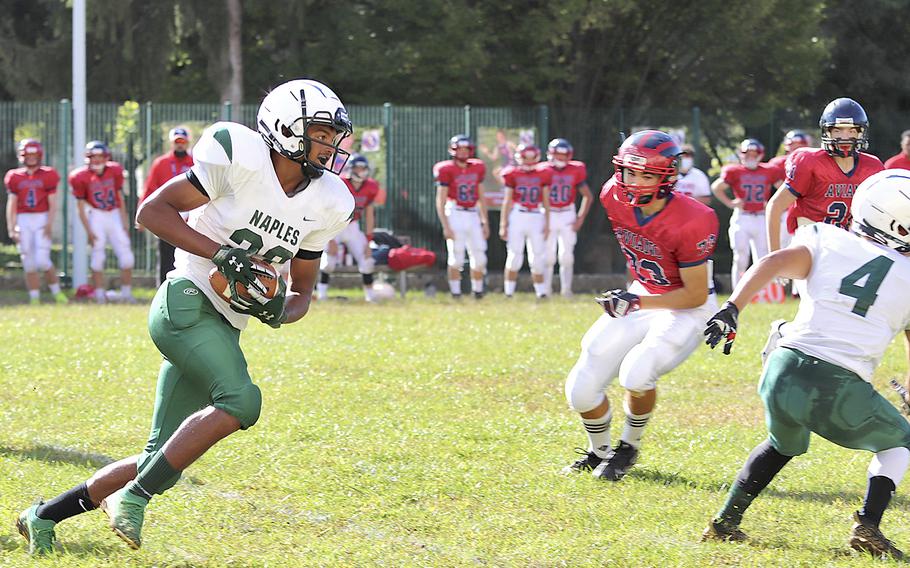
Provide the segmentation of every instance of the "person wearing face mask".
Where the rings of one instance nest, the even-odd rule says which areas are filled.
[[[168,181],[175,176],[185,174],[194,164],[192,156],[188,151],[191,138],[187,128],[179,126],[170,130],[168,138],[171,144],[171,151],[155,159],[148,172],[144,193],[139,203],[143,202]],[[175,247],[165,240],[159,239],[159,263],[158,280],[159,284],[165,281],[167,273],[174,269]],[[184,219],[188,219],[188,214],[184,213]],[[142,228],[138,224],[136,228]]]
[[[710,205],[711,199],[711,192],[709,179],[705,173],[694,165],[695,149],[693,145],[689,144],[681,144],[682,155],[680,155],[679,176],[677,180],[675,192],[689,196],[706,205]]]
[[[777,167],[761,162],[765,152],[762,143],[755,139],[749,138],[741,142],[738,152],[740,163],[724,166],[720,176],[711,186],[712,192],[721,203],[733,210],[729,230],[729,238],[733,256],[731,268],[731,281],[734,288],[738,282],[739,278],[749,266],[750,252],[753,263],[757,261],[768,253],[764,210],[774,185],[782,180],[782,171]],[[732,192],[733,200],[728,195],[728,190]]]
[[[69,182],[77,202],[79,217],[85,229],[92,250],[90,264],[96,301],[101,304],[106,302],[103,275],[105,256],[105,246],[109,242],[114,250],[120,268],[121,300],[128,303],[134,303],[131,287],[134,258],[127,229],[128,225],[122,195],[124,172],[120,164],[111,160],[110,150],[104,142],[96,140],[88,143],[85,149],[85,165],[73,171],[69,177]]]

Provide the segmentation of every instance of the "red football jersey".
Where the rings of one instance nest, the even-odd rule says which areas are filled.
[[[797,227],[797,217],[805,217],[814,222],[822,222],[848,228],[851,220],[850,209],[854,192],[860,183],[873,174],[884,169],[880,160],[873,155],[861,152],[856,157],[853,170],[845,174],[830,155],[824,149],[800,148],[791,153],[786,163],[786,188],[798,198],[795,204],[788,212],[787,221],[788,232],[794,233]]]
[[[141,201],[146,199],[159,188],[172,178],[187,171],[195,164],[192,157],[189,153],[182,157],[177,157],[173,150],[155,159],[149,170],[144,192]]]
[[[903,153],[900,153],[886,160],[883,168],[888,169],[897,168],[910,170],[910,157]]]
[[[477,186],[485,179],[486,167],[482,160],[469,158],[465,167],[461,167],[453,160],[441,161],[434,165],[433,174],[437,185],[447,187],[447,198],[456,202],[456,206],[471,208],[476,205],[478,198]]]
[[[528,209],[536,209],[543,203],[543,187],[551,185],[552,171],[545,163],[541,163],[528,170],[524,170],[517,166],[507,166],[501,172],[505,186],[512,189],[512,202]]]
[[[786,160],[789,154],[777,156],[768,160],[767,164],[779,168],[783,172],[781,178],[785,177],[785,166]]]
[[[365,208],[373,203],[380,191],[378,183],[374,178],[366,178],[361,184],[359,188],[356,188],[350,178],[342,177],[342,179],[348,188],[354,198],[355,204],[355,208],[353,214],[352,222],[356,222],[361,218]]]
[[[638,281],[652,294],[662,294],[684,287],[679,272],[681,268],[696,266],[707,261],[715,249],[719,227],[719,221],[713,209],[688,196],[671,193],[664,208],[653,216],[645,216],[639,208],[627,206],[619,200],[615,181],[612,177],[603,186],[600,197],[619,245],[627,260],[628,268]]]
[[[722,181],[730,186],[735,197],[744,201],[743,208],[744,212],[757,213],[763,212],[773,189],[773,184],[783,179],[783,171],[779,168],[766,163],[760,163],[756,169],[752,170],[741,164],[728,165],[723,167],[720,177]]]
[[[556,168],[552,163],[547,163],[545,167],[551,171],[550,196],[550,206],[556,208],[565,207],[574,204],[576,197],[578,187],[586,183],[587,177],[587,172],[585,164],[579,161],[572,160],[564,168],[560,169]]]
[[[108,162],[100,176],[87,166],[83,166],[73,171],[70,175],[69,180],[74,196],[78,199],[84,199],[94,208],[108,211],[122,207],[121,191],[124,181],[124,173],[122,167],[117,162]]]
[[[4,183],[9,193],[17,196],[17,213],[40,213],[49,211],[48,195],[55,193],[60,179],[58,172],[53,168],[46,166],[40,166],[31,175],[26,167],[9,170],[5,175]]]

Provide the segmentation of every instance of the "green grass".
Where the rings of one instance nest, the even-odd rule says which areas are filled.
[[[568,411],[563,392],[564,378],[577,356],[581,336],[599,314],[590,299],[537,303],[528,296],[509,301],[493,294],[481,302],[413,297],[373,307],[352,294],[349,300],[319,303],[305,320],[277,331],[254,323],[242,340],[254,378],[264,394],[263,416],[254,428],[231,436],[194,464],[176,487],[150,504],[141,551],[129,551],[106,527],[104,514],[96,511],[67,521],[56,528],[64,552],[40,563],[49,566],[733,566],[860,566],[880,563],[844,553],[850,514],[861,502],[870,454],[844,450],[816,437],[808,454],[790,463],[749,511],[742,527],[754,538],[750,545],[699,544],[698,537],[751,448],[765,437],[762,409],[755,390],[760,364],[758,354],[771,319],[793,314],[796,305],[754,306],[745,313],[732,358],[700,348],[685,364],[661,380],[657,410],[645,434],[640,463],[622,483],[608,484],[586,476],[561,477],[557,471],[575,458],[573,448],[586,442],[576,414]],[[147,434],[159,357],[146,332],[146,306],[0,307],[0,381],[0,566],[34,566],[11,522],[36,496],[50,497],[82,481],[107,461],[139,452]],[[899,546],[910,547],[910,501],[899,493],[886,515],[882,528]],[[874,382],[891,401],[898,401],[884,383],[904,369],[901,345],[894,343]],[[620,388],[613,385],[610,399],[619,407]],[[614,440],[623,420],[614,420]]]

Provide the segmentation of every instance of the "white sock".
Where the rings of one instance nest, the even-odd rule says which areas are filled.
[[[364,286],[364,293],[366,301],[371,302],[374,300],[374,296],[372,286]]]
[[[327,294],[329,285],[322,283],[317,283],[317,300],[324,300],[328,298]]]
[[[29,290],[28,292],[30,300],[31,299],[39,299],[40,297],[40,290]]]
[[[471,279],[471,284],[472,292],[477,293],[483,293],[483,279]]]
[[[513,281],[505,280],[504,283],[504,291],[505,295],[509,296],[514,295],[517,285],[517,281]]]
[[[462,292],[461,280],[448,280],[450,291],[453,295],[460,295]]]
[[[61,288],[59,283],[56,284],[51,284],[50,283],[49,288],[52,294],[56,295],[60,293],[61,292]]]
[[[121,288],[121,296],[123,297],[127,297],[131,296],[131,285],[122,285]]]
[[[547,296],[547,289],[545,283],[534,283],[533,287],[537,297]]]
[[[636,415],[631,413],[626,403],[624,403],[624,407],[626,418],[621,438],[621,440],[631,445],[637,449],[640,447],[642,434],[649,419],[653,412],[640,415]]]
[[[549,296],[552,292],[553,266],[549,266],[547,271],[544,275],[544,284],[546,292]]]
[[[588,452],[594,452],[599,458],[606,458],[610,451],[610,426],[612,418],[612,406],[602,418],[592,419],[581,418],[589,440]]]
[[[97,303],[104,303],[106,300],[105,290],[102,288],[97,288],[99,289],[95,289],[95,299]]]
[[[570,268],[566,268],[560,267],[561,295],[566,296],[572,295],[573,270]]]

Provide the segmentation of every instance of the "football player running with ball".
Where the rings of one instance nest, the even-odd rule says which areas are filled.
[[[867,489],[861,510],[854,513],[849,546],[879,556],[903,557],[901,552],[881,533],[879,522],[910,462],[910,425],[900,412],[873,388],[869,381],[895,335],[902,332],[910,340],[910,306],[905,299],[910,283],[910,171],[895,169],[878,172],[861,183],[852,200],[852,233],[821,222],[798,228],[790,246],[767,256],[748,271],[722,309],[709,320],[705,333],[712,348],[724,340],[724,354],[729,354],[736,336],[738,316],[756,293],[776,276],[802,280],[799,311],[787,332],[768,357],[759,386],[769,437],[755,448],[736,477],[723,506],[703,533],[703,540],[746,540],[746,536],[739,527],[745,510],[791,459],[808,451],[811,431],[842,447],[874,452],[867,474]]]
[[[595,477],[616,482],[623,478],[638,458],[642,434],[656,403],[656,380],[682,363],[699,345],[704,323],[717,306],[712,289],[709,258],[716,247],[719,223],[713,209],[690,197],[673,194],[681,150],[672,137],[661,131],[647,130],[633,134],[622,145],[613,160],[617,173],[602,188],[600,198],[634,279],[628,290],[608,290],[596,299],[606,311],[583,336],[580,357],[566,379],[565,394],[571,408],[580,413],[589,444],[580,459],[563,470],[567,472],[592,470]],[[617,447],[610,447],[610,427],[613,411],[604,391],[616,376],[626,391],[624,403],[625,425]]]
[[[238,339],[251,315],[273,327],[300,320],[308,311],[323,247],[349,224],[354,207],[353,198],[333,167],[340,142],[353,131],[345,107],[331,89],[314,80],[293,80],[276,87],[262,101],[258,114],[258,133],[236,123],[219,122],[208,128],[194,148],[195,165],[186,175],[173,178],[142,203],[137,220],[151,232],[177,246],[176,267],[153,300],[149,320],[149,333],[164,358],[159,375],[150,437],[143,452],[108,465],[81,484],[47,502],[23,510],[17,524],[34,554],[53,550],[55,523],[100,505],[110,518],[110,526],[131,548],[139,548],[145,510],[151,498],[173,486],[186,468],[222,438],[255,424],[260,414],[261,392],[252,381]],[[253,255],[277,267],[290,260],[290,292],[281,280],[276,296],[267,301],[250,267]],[[209,272],[216,266],[227,280],[233,298],[227,303],[209,286]],[[244,285],[255,300],[249,301],[236,292]],[[193,211],[187,223],[179,213]]]

